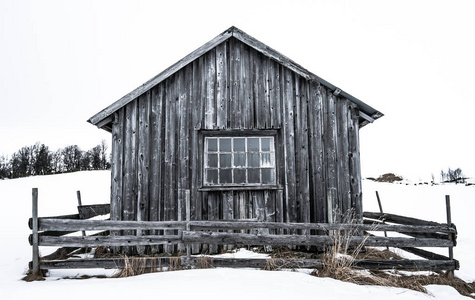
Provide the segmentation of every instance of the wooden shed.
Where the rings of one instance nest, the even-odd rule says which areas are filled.
[[[337,221],[341,213],[353,209],[357,219],[362,217],[362,201],[359,145],[359,128],[383,116],[380,112],[310,72],[286,57],[236,28],[232,27],[89,119],[90,123],[112,133],[111,219],[116,220],[185,220],[185,193],[190,192],[191,220],[257,219],[262,221],[316,223]]]

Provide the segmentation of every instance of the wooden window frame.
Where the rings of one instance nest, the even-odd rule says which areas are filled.
[[[200,130],[200,145],[201,143],[200,150],[201,187],[199,191],[217,191],[240,190],[272,190],[283,189],[279,184],[279,156],[278,152],[280,151],[278,130]],[[237,184],[233,183],[227,184],[222,184],[218,183],[214,184],[208,184],[205,182],[206,178],[206,170],[211,168],[206,167],[207,152],[205,148],[207,144],[206,143],[206,138],[237,138],[241,137],[246,138],[251,138],[255,137],[258,138],[273,137],[273,151],[268,152],[273,154],[273,162],[274,182],[268,184],[258,183],[245,183]],[[260,174],[264,168],[259,166]],[[246,163],[246,171],[250,169]],[[219,155],[219,151],[214,152]],[[259,153],[262,151],[259,148]]]

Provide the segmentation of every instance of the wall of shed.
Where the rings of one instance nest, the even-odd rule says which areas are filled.
[[[336,209],[343,211],[353,208],[357,215],[361,216],[361,189],[358,130],[358,108],[347,99],[336,96],[329,90],[317,82],[309,81],[237,40],[230,39],[203,55],[119,110],[114,115],[112,146],[111,218],[115,220],[183,220],[185,216],[185,189],[191,190],[191,219],[196,220],[255,218],[267,221],[290,222],[328,222],[337,216],[332,212]],[[233,191],[201,191],[202,169],[203,130],[218,130],[236,129],[247,130],[274,129],[278,131],[277,165],[278,183],[282,189]]]

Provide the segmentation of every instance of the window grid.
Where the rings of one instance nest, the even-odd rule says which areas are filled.
[[[205,185],[215,185],[219,186],[228,185],[272,185],[276,183],[275,157],[274,140],[274,136],[251,136],[247,137],[205,137],[205,167],[204,169]]]

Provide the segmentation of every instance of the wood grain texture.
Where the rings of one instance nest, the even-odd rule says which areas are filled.
[[[190,189],[191,220],[230,218],[243,219],[256,218],[271,219],[280,222],[328,222],[334,210],[353,208],[361,220],[361,179],[359,163],[359,115],[357,106],[341,95],[337,96],[326,86],[303,76],[238,39],[231,38],[219,43],[165,78],[114,114],[111,205],[113,218],[120,220],[184,220],[184,191]],[[275,139],[276,184],[271,186],[217,187],[203,186],[204,136],[272,135]],[[163,234],[161,230],[153,233]]]

